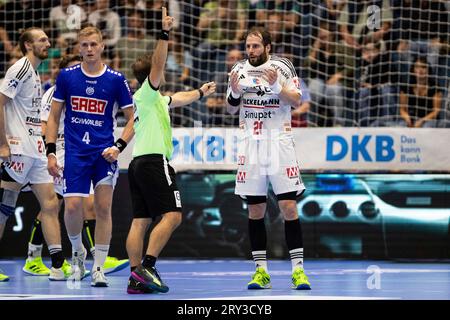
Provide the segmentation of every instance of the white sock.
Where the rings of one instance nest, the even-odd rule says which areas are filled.
[[[90,250],[90,252],[93,258],[95,259],[95,247],[92,247]]]
[[[70,241],[72,246],[72,252],[83,252],[83,248],[84,248],[82,241],[82,235],[80,232],[78,235],[72,236],[68,235]]]
[[[28,258],[33,259],[37,257],[40,257],[42,252],[43,245],[35,245],[31,243],[28,243]]]
[[[253,260],[254,260],[256,269],[257,268],[260,267],[264,269],[267,273],[268,271],[266,254],[266,250],[262,250],[260,251],[252,251]]]
[[[97,270],[97,267],[103,267],[103,265],[105,261],[108,254],[109,249],[110,245],[100,245],[96,244],[95,247],[95,254],[94,261],[93,270]]]
[[[298,267],[302,269],[303,269],[303,248],[298,248],[289,251],[291,259],[292,267],[292,271],[294,271],[294,269]]]

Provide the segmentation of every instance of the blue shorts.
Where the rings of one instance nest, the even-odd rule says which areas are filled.
[[[64,179],[63,184],[63,189],[64,197],[79,196],[84,197],[88,197],[90,193],[91,184],[95,187],[100,184],[105,185],[111,185],[114,189],[119,172],[118,162],[110,163],[105,160],[101,154],[101,152],[89,155],[71,155],[66,152],[65,155],[65,162],[63,175]]]

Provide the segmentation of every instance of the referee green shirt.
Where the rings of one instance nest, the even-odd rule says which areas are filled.
[[[162,154],[169,160],[173,154],[172,131],[169,113],[169,105],[171,102],[171,97],[167,96],[162,96],[158,90],[152,87],[148,78],[146,80],[133,96],[134,100],[134,121],[135,141],[132,154],[133,158],[144,155],[153,154]]]

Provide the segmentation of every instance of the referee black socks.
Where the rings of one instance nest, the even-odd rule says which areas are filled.
[[[146,255],[143,260],[142,262],[142,266],[147,269],[152,268],[155,266],[157,258],[153,256],[149,255]]]

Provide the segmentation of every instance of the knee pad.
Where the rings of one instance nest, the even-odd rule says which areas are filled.
[[[293,200],[295,201],[297,197],[297,192],[295,191],[291,192],[276,195],[276,197],[278,201],[285,200]]]
[[[8,218],[12,215],[14,214],[17,200],[19,195],[19,192],[6,189],[1,189],[2,193],[0,207],[0,223],[5,223]]]
[[[254,205],[264,203],[268,202],[267,201],[267,197],[265,196],[246,196],[246,200],[249,205]]]

